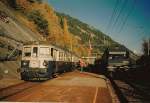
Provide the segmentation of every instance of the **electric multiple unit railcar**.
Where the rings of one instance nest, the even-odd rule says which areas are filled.
[[[57,73],[68,71],[71,71],[74,65],[78,63],[79,57],[69,52],[52,45],[38,44],[33,44],[35,45],[29,44],[31,45],[25,45],[24,44],[22,53],[21,68],[21,79],[24,80],[46,80],[51,78]]]
[[[107,66],[107,70],[110,74],[110,76],[112,76],[118,71],[124,71],[129,69],[130,61],[129,56],[129,52],[125,50],[109,50],[108,53],[108,59]]]

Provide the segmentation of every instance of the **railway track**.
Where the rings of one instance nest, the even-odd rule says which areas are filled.
[[[120,80],[114,80],[114,81],[122,93],[126,99],[128,103],[144,103],[139,99],[141,98],[137,98],[137,93],[136,95],[135,89],[125,82],[124,82]]]
[[[113,80],[111,77],[110,79],[111,83],[115,90],[117,95],[118,95],[118,99],[119,98],[121,103],[150,103],[150,99],[149,99],[145,96],[147,95],[138,90],[136,86],[135,87],[133,83],[130,83],[128,80],[127,82],[122,80]]]
[[[109,78],[109,79],[113,88],[114,88],[116,95],[117,95],[120,102],[121,103],[128,103],[128,101],[126,97],[125,96],[116,82],[110,77]]]
[[[22,82],[24,83],[20,83],[15,85],[0,89],[0,101],[1,101],[6,98],[10,96],[14,95],[21,92],[25,90],[33,87],[39,84],[40,83],[34,82]]]

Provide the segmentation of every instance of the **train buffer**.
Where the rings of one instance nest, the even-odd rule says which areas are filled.
[[[61,75],[56,78],[43,82],[36,86],[23,91],[4,99],[4,100],[1,101],[21,102],[45,102],[72,103],[117,103],[119,102],[114,102],[114,93],[110,88],[109,82],[108,84],[107,82],[107,78],[101,75],[98,75],[90,73],[82,72],[81,74],[79,71],[75,71],[73,72],[65,73]]]

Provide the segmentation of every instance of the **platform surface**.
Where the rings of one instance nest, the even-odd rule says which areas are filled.
[[[71,72],[63,74],[56,78],[43,82],[36,86],[23,91],[7,98],[2,101],[24,102],[45,102],[72,103],[112,103],[112,101],[109,90],[108,90],[106,82],[105,77],[101,75],[97,75],[83,72],[82,73],[78,71],[73,71],[75,72]]]

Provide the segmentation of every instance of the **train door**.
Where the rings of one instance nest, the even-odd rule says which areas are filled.
[[[54,65],[54,71],[55,73],[58,72],[58,65],[59,53],[57,49],[53,48],[51,48],[51,55],[53,59]]]
[[[36,46],[34,47],[32,47],[32,51],[31,54],[32,58],[30,62],[30,67],[33,68],[38,68],[40,63],[39,64],[38,55],[38,47]]]

